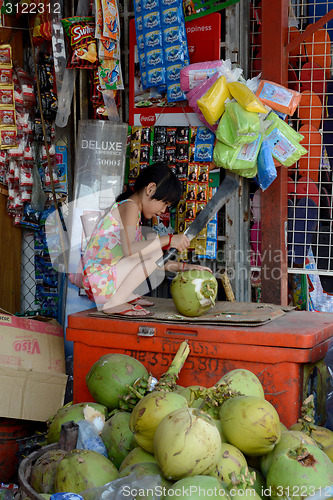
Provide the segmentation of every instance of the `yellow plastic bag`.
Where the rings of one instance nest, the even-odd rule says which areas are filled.
[[[231,82],[227,84],[229,90],[232,95],[247,111],[254,112],[263,113],[267,114],[267,109],[263,105],[255,94],[244,84],[240,82]]]
[[[204,95],[197,101],[197,105],[198,105],[207,122],[212,125],[220,118],[224,111],[225,107],[224,103],[227,98],[231,99],[232,97],[228,89],[228,85],[225,76],[220,76],[216,81]]]

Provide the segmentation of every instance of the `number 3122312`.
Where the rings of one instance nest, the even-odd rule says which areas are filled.
[[[56,2],[44,2],[46,3],[39,2],[23,3],[25,2],[20,3],[18,2],[14,4],[12,3],[6,2],[3,7],[2,12],[5,14],[37,14],[50,13],[61,14],[61,7],[60,3]]]

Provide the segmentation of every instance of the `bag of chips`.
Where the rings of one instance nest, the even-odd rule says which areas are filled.
[[[95,22],[93,17],[84,17],[74,16],[76,17],[66,18],[61,20],[67,40],[68,54],[67,68],[78,68],[95,69],[98,65],[97,49],[95,35]]]

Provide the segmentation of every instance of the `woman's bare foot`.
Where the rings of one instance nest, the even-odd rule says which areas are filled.
[[[153,302],[149,300],[144,297],[138,295],[137,297],[129,301],[130,304],[135,304],[146,307],[153,306],[154,304]]]
[[[104,307],[103,308],[103,312],[106,314],[118,314],[128,316],[145,316],[150,314],[151,313],[141,306],[142,305],[129,303],[128,302],[116,306]]]

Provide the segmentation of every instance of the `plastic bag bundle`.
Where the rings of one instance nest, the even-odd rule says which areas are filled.
[[[267,113],[266,109],[255,94],[244,84],[240,82],[234,82],[228,83],[228,87],[230,92],[235,99],[248,111],[256,112],[261,113]]]
[[[263,190],[267,189],[277,176],[277,173],[273,158],[270,147],[266,139],[264,139],[261,145],[257,160],[258,178],[260,188]]]
[[[236,147],[243,144],[253,142],[258,136],[260,129],[260,122],[259,115],[256,113],[246,111],[238,102],[233,101],[225,104],[225,111],[219,123],[216,133],[217,139],[222,142],[233,147]]]
[[[224,111],[225,107],[225,103],[226,99],[231,99],[231,94],[230,94],[225,76],[222,75],[216,80],[210,88],[201,98],[197,100],[197,104],[208,123],[212,125],[220,118]]]
[[[299,160],[308,151],[299,143],[304,137],[296,131],[272,112],[273,122],[271,120],[271,125],[266,129],[265,134],[267,140],[273,156],[278,162],[284,166],[289,167]]]
[[[259,84],[256,94],[262,103],[279,112],[284,114],[293,115],[299,104],[302,95],[298,92],[287,88],[279,84],[266,80],[262,80]]]

